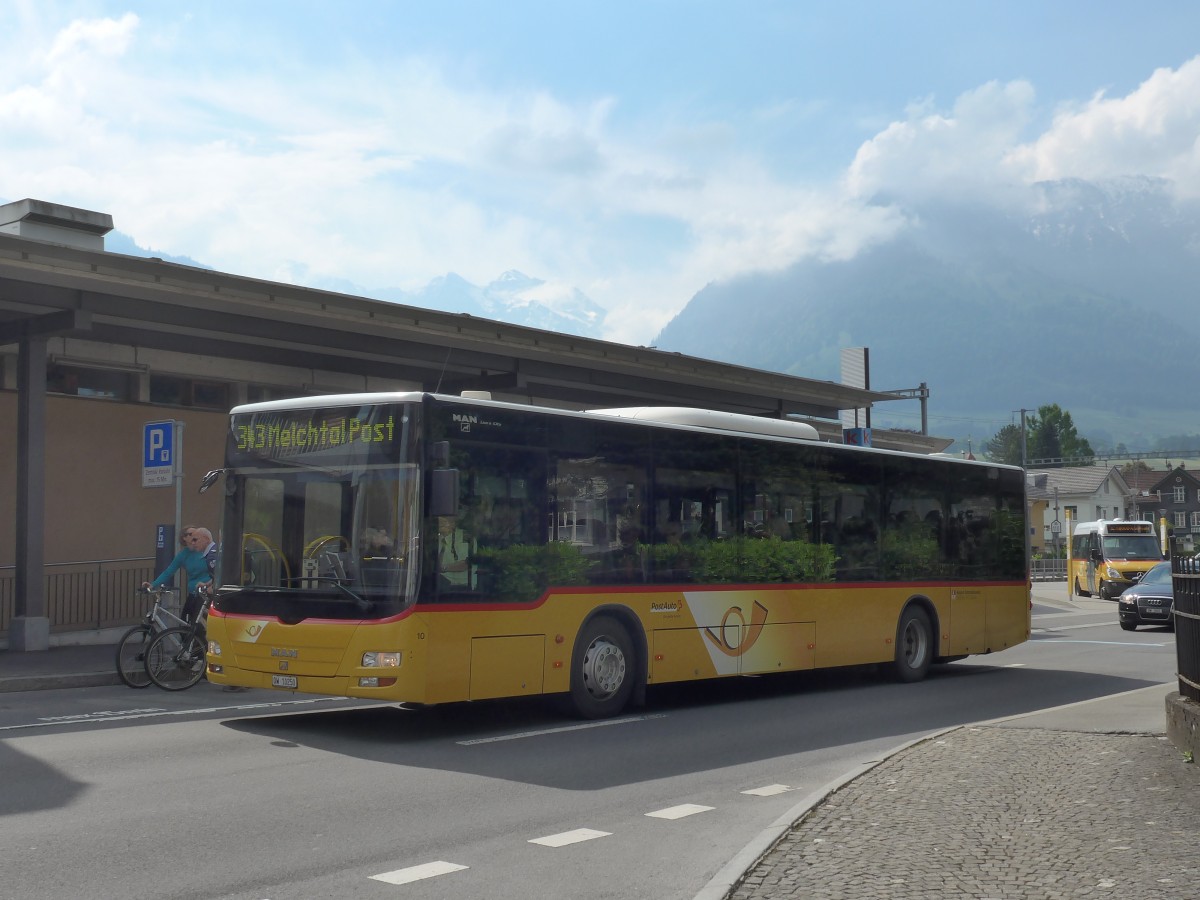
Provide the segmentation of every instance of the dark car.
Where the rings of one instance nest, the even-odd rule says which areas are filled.
[[[1134,630],[1140,625],[1164,625],[1174,631],[1173,606],[1173,582],[1170,562],[1162,562],[1151,567],[1139,581],[1122,592],[1118,598],[1118,608],[1120,627],[1125,630]]]

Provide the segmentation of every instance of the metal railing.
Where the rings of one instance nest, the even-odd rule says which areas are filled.
[[[1176,557],[1171,560],[1173,585],[1175,637],[1177,660],[1177,676],[1180,695],[1200,703],[1200,561],[1192,557]]]
[[[44,580],[47,613],[52,633],[107,628],[136,623],[145,611],[146,600],[135,595],[142,583],[153,578],[154,557],[131,558],[46,564]],[[15,611],[15,566],[2,566],[0,570],[0,635],[7,635]]]
[[[1035,559],[1030,562],[1031,577],[1033,581],[1065,581],[1067,577],[1066,559]]]

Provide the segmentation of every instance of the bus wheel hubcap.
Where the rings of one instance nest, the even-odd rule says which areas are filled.
[[[619,647],[606,638],[602,637],[594,641],[589,647],[583,658],[583,681],[590,695],[599,699],[607,698],[617,692],[624,680],[626,665],[624,654]]]
[[[923,662],[926,652],[926,643],[923,631],[915,624],[910,623],[905,633],[905,656],[908,663],[914,667],[919,665]]]

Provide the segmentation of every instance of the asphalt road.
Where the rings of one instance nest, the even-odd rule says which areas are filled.
[[[103,687],[0,696],[0,898],[165,898],[465,897],[690,898],[743,846],[804,796],[908,740],[948,726],[1046,709],[1173,680],[1174,635],[1160,630],[1119,631],[1114,603],[1080,600],[1068,605],[1047,591],[1035,605],[1034,640],[1003,653],[944,666],[919,685],[890,684],[867,670],[752,679],[653,691],[648,707],[613,722],[583,723],[561,718],[540,702],[503,702],[418,709],[252,692],[229,695],[207,684],[181,695]]]

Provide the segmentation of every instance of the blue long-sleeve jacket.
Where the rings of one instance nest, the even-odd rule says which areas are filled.
[[[187,591],[192,594],[199,584],[213,580],[205,553],[188,549],[184,549],[179,551],[164,571],[151,583],[151,587],[156,589],[168,583],[182,566],[187,574]]]

